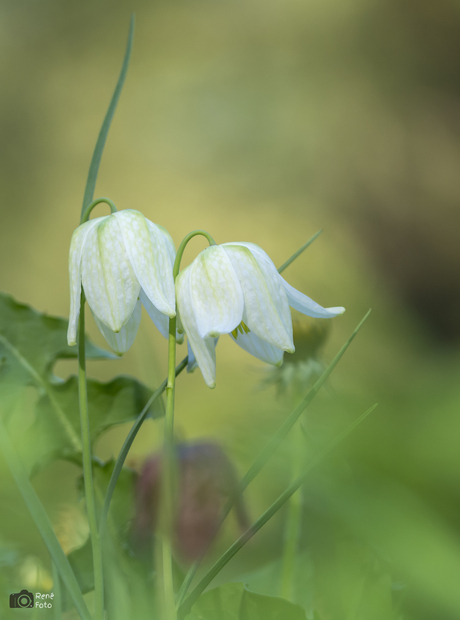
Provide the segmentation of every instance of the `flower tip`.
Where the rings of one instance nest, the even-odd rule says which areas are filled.
[[[70,339],[68,339],[68,346],[76,346],[76,339],[74,338]]]

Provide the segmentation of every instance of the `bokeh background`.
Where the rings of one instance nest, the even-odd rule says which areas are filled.
[[[129,72],[103,157],[95,196],[109,196],[120,209],[135,208],[170,231],[177,245],[190,229],[206,228],[218,242],[239,240],[259,243],[279,266],[319,228],[325,232],[284,274],[289,282],[325,306],[345,305],[347,313],[333,321],[322,359],[329,361],[370,306],[373,314],[330,379],[329,390],[312,405],[310,415],[320,427],[332,430],[378,401],[378,409],[337,452],[335,469],[330,463],[304,491],[304,547],[308,549],[319,521],[325,549],[338,531],[369,546],[388,563],[393,596],[403,598],[404,619],[457,620],[460,616],[460,316],[459,248],[460,156],[460,3],[456,0],[210,0],[61,2],[57,0],[2,0],[0,4],[0,266],[0,289],[50,315],[69,315],[67,260],[70,237],[78,223],[86,175],[95,141],[121,65],[131,11],[136,11],[135,41]],[[183,441],[206,437],[220,442],[241,475],[287,414],[291,403],[272,387],[261,387],[267,377],[266,368],[223,337],[219,343],[217,388],[209,391],[198,373],[180,377],[177,388],[176,430]],[[133,374],[153,388],[166,376],[166,343],[144,316],[135,346],[119,361],[89,363],[89,374],[105,381],[119,373]],[[0,535],[6,546],[32,563],[38,558],[47,572],[46,552],[2,461]],[[59,463],[40,473],[33,481],[57,527],[79,529],[69,515],[78,509],[75,466]],[[289,440],[248,492],[248,508],[255,518],[279,493],[289,480]],[[282,545],[282,514],[227,568],[228,579],[277,557]],[[160,445],[161,424],[147,422],[131,453],[130,464],[136,467]],[[117,453],[128,427],[110,431],[96,447],[102,459]],[[187,248],[184,265],[205,245],[197,239]],[[75,371],[76,364],[62,361],[55,370],[63,377]],[[104,344],[90,317],[87,329],[96,342]],[[236,535],[236,525],[229,524],[221,545]]]

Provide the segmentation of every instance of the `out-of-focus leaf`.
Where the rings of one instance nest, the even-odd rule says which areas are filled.
[[[123,531],[126,533],[128,524],[134,513],[134,486],[137,473],[133,470],[125,467],[122,470],[117,483],[112,500],[108,519],[109,529],[109,533],[113,535]],[[115,461],[112,459],[104,463],[93,463],[93,474],[95,482],[95,491],[97,499],[102,500],[105,495],[110,479],[114,467]],[[78,481],[78,489],[83,499],[84,496],[84,481],[82,475]],[[99,501],[99,509],[103,501]]]
[[[77,463],[81,462],[81,444],[79,424],[78,387],[76,377],[71,377],[64,382],[53,374],[53,367],[58,359],[77,358],[77,348],[67,346],[67,321],[61,318],[47,316],[26,305],[18,303],[10,296],[0,292],[0,400],[2,404],[2,414],[9,418],[16,416],[14,427],[20,431],[16,441],[27,471],[35,471],[47,463],[58,458],[67,459]],[[153,392],[130,377],[119,377],[107,384],[92,380],[88,380],[88,395],[91,426],[91,438],[93,443],[108,427],[135,419]],[[35,410],[35,418],[27,429],[25,420],[27,412],[23,403],[25,395],[30,386],[36,389],[39,397]],[[94,345],[87,339],[86,348],[87,358],[112,359],[116,356]],[[158,416],[163,413],[163,403],[159,398],[152,407],[149,415]],[[18,424],[17,416],[24,416],[24,425]]]
[[[24,455],[25,461],[36,469],[53,459],[62,458],[79,463],[81,456],[79,433],[80,429],[78,390],[77,377],[71,377],[64,383],[53,385],[51,398],[47,393],[37,403],[35,420],[24,435],[24,441],[20,444],[26,447],[27,451]],[[145,405],[153,392],[131,377],[120,376],[107,383],[102,383],[91,379],[87,381],[91,440],[93,444],[103,432],[113,426],[135,419]],[[163,414],[163,401],[159,398],[153,403],[150,414],[153,418]],[[53,413],[57,407],[66,419],[67,427],[57,425]],[[78,442],[73,440],[78,437]]]
[[[283,599],[255,593],[246,588],[243,583],[227,583],[202,595],[192,609],[191,613],[186,616],[186,620],[306,620],[305,612],[301,607]]]
[[[300,606],[307,611],[313,613],[314,573],[314,568],[311,559],[306,552],[297,554],[293,573],[292,594],[292,602]],[[250,591],[265,595],[272,595],[279,590],[281,581],[282,559],[277,559],[250,573],[245,574],[240,577]]]
[[[305,612],[301,607],[283,599],[255,593],[246,588],[243,592],[240,611],[239,620],[306,620]]]

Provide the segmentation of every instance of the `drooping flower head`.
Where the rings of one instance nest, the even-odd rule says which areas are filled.
[[[99,329],[111,347],[118,353],[126,352],[133,342],[139,326],[142,303],[162,334],[168,336],[168,317],[175,317],[175,297],[172,271],[175,255],[174,243],[166,229],[151,222],[136,210],[123,210],[104,217],[95,218],[81,225],[74,231],[70,248],[69,263],[71,302],[68,333],[68,345],[76,344],[77,327],[80,310],[80,295],[82,286],[87,300]]]
[[[178,310],[188,340],[192,362],[196,361],[208,386],[215,387],[216,359],[215,354],[216,338],[223,334],[229,334],[238,345],[261,360],[277,366],[282,364],[284,351],[294,353],[293,333],[290,306],[307,315],[318,318],[331,318],[344,312],[344,307],[324,308],[291,286],[284,280],[267,254],[257,245],[250,243],[228,243],[209,247],[200,253],[194,261],[180,273],[176,280],[176,290]]]

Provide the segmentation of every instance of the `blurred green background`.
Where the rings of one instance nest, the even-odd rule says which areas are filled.
[[[104,1],[92,2],[0,0],[0,209],[0,288],[41,311],[67,317],[69,306],[67,259],[71,234],[78,223],[85,181],[94,144],[121,65],[131,11],[136,11],[136,33],[131,65],[102,160],[96,196],[109,196],[120,209],[134,208],[168,229],[177,244],[191,229],[204,228],[219,242],[251,241],[261,245],[278,266],[321,227],[325,232],[284,274],[289,282],[325,306],[345,305],[347,313],[334,321],[322,359],[329,361],[370,306],[374,312],[331,378],[329,389],[310,407],[310,419],[330,433],[377,401],[380,406],[304,489],[304,548],[308,551],[320,539],[320,554],[332,589],[344,540],[358,540],[389,565],[394,599],[403,599],[403,618],[422,620],[458,620],[460,616],[460,320],[459,244],[460,158],[460,3],[456,0],[270,0]],[[218,347],[217,389],[208,391],[199,373],[179,377],[177,389],[176,430],[182,439],[213,438],[223,446],[241,474],[288,413],[290,400],[260,386],[267,374],[265,367],[223,337]],[[106,380],[119,373],[133,374],[153,388],[166,377],[166,343],[144,316],[136,343],[120,361],[88,363],[90,375]],[[4,544],[27,559],[41,558],[47,571],[46,552],[2,460],[0,534]],[[35,485],[57,527],[64,527],[62,515],[78,509],[75,466],[59,463],[38,474]],[[273,500],[289,481],[289,440],[248,492],[248,508],[254,518]],[[282,545],[282,514],[227,567],[228,579],[276,558]],[[129,462],[136,467],[161,444],[161,424],[148,421],[132,449]],[[102,459],[117,454],[128,427],[111,430],[97,446]],[[186,251],[184,266],[205,246],[196,239]],[[59,362],[56,372],[64,377],[76,370],[76,362]],[[104,344],[90,316],[87,329],[95,342]],[[324,551],[338,537],[332,561]],[[238,530],[231,525],[223,538],[229,542]],[[346,591],[346,567],[337,578]],[[369,611],[368,620],[384,617]]]

